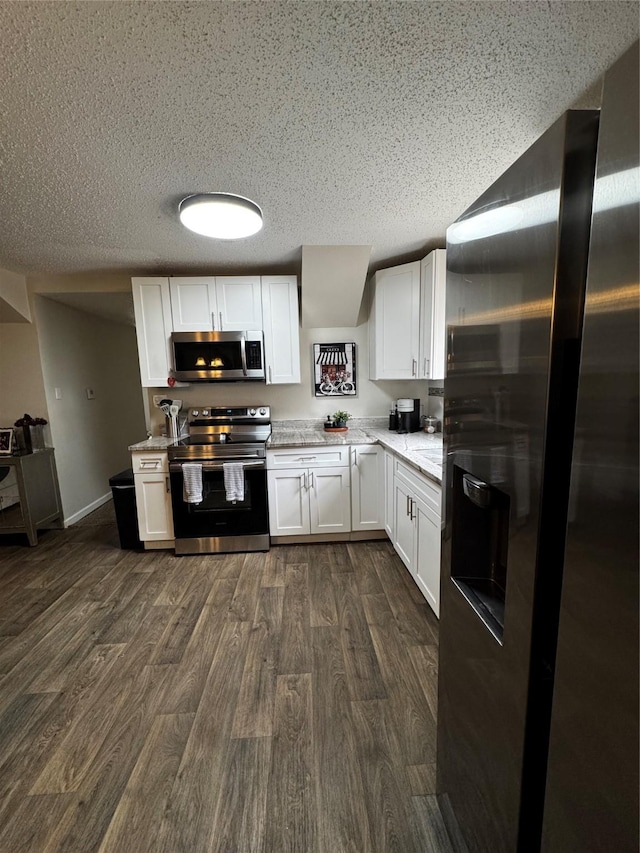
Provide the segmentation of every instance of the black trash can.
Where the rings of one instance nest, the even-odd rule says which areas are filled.
[[[143,544],[139,538],[133,469],[129,468],[111,477],[108,483],[111,487],[121,549],[143,549]]]

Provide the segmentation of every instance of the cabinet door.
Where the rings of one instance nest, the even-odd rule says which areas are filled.
[[[309,468],[307,482],[309,498],[310,522],[310,532],[315,534],[320,533],[342,533],[351,531],[350,480],[349,467],[342,468]]]
[[[437,517],[418,500],[415,504],[414,514],[416,515],[417,531],[416,581],[424,596],[436,615],[439,617],[441,532]]]
[[[391,541],[394,542],[395,510],[394,464],[395,457],[389,452],[384,450],[384,490],[385,512],[384,520],[385,524],[385,529]]]
[[[303,469],[289,469],[277,471],[267,471],[267,478],[269,509],[270,533],[274,536],[282,536],[298,534],[308,534],[310,530],[308,489],[304,485],[308,481],[307,468]]]
[[[376,445],[351,446],[351,502],[352,530],[384,530],[384,480],[383,451],[381,447]]]
[[[439,249],[431,252],[421,263],[420,308],[420,353],[418,371],[419,378],[434,379],[442,379],[445,375],[446,336],[445,301],[446,271],[446,250]]]
[[[165,473],[143,473],[134,475],[139,531],[141,541],[149,541],[172,540],[174,536],[169,483],[169,475]]]
[[[214,277],[171,277],[170,282],[171,303],[173,331],[178,332],[219,330],[218,309],[216,299],[215,281]]]
[[[172,329],[172,319],[169,283],[167,277],[132,278],[132,290],[141,379],[142,387],[168,387],[167,381],[171,366],[170,337]]]
[[[420,282],[420,261],[376,272],[374,279],[372,313],[371,368],[371,378],[376,380],[395,379],[418,379]]]
[[[395,500],[395,518],[393,544],[396,551],[410,572],[415,576],[415,553],[416,549],[415,536],[415,523],[411,509],[412,494],[405,484],[396,479],[394,484]]]
[[[262,276],[262,310],[264,335],[266,377],[267,384],[293,384],[300,383],[300,354],[297,280],[295,276]]]
[[[216,328],[225,331],[237,331],[262,330],[262,313],[261,284],[259,276],[216,276],[217,324]]]

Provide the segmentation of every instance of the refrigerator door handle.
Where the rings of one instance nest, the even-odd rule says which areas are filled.
[[[463,476],[463,491],[466,497],[470,499],[472,503],[481,508],[489,508],[491,501],[491,487],[486,483],[482,481],[470,474],[466,473]]]

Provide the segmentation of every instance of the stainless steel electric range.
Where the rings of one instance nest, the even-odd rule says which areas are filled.
[[[271,434],[270,410],[268,406],[242,407],[218,407],[205,406],[188,409],[188,437],[179,440],[168,449],[176,555],[249,551],[265,551],[270,548],[266,472],[266,444]],[[227,479],[232,475],[239,479],[241,500],[225,484],[225,465]],[[193,476],[197,486],[201,477],[201,501],[193,500]]]

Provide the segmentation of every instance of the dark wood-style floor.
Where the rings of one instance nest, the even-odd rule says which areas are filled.
[[[268,553],[175,558],[171,552],[128,552],[119,550],[115,526],[106,518],[42,535],[37,549],[0,542],[0,852],[5,853],[82,853],[115,851],[321,853],[452,851],[434,798],[437,653],[437,622],[388,542],[276,547]]]

